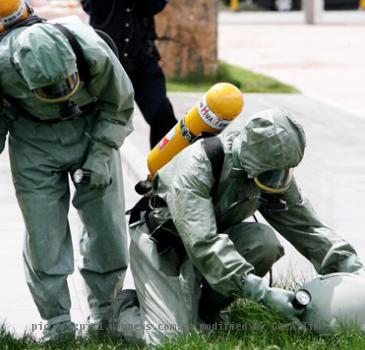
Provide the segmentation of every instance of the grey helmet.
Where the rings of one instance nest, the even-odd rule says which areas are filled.
[[[329,333],[343,329],[356,329],[361,331],[365,331],[365,277],[349,273],[334,273],[318,277],[311,281],[304,284],[302,288],[297,292],[295,302],[305,304],[302,319],[303,323],[309,328],[323,334]]]

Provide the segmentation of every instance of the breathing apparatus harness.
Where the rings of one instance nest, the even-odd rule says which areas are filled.
[[[172,247],[181,259],[186,255],[185,249],[180,238],[177,234],[172,219],[167,221],[162,224],[157,223],[153,214],[154,209],[163,207],[167,207],[167,203],[163,199],[156,195],[151,195],[152,188],[150,183],[149,187],[142,187],[146,192],[133,208],[126,213],[130,216],[129,225],[132,226],[139,224],[143,219],[149,229],[150,239],[155,242],[159,254],[162,254]],[[203,147],[211,164],[213,175],[214,183],[210,193],[212,197],[216,192],[223,166],[225,155],[222,144],[219,138],[215,136],[205,134],[202,141]],[[259,199],[261,203],[259,211],[272,214],[289,210],[286,203],[283,199],[282,194],[262,193]],[[223,216],[234,208],[243,203],[248,201],[253,198],[248,197],[230,205],[222,215]],[[136,186],[137,193],[141,194],[141,185],[139,182]],[[270,274],[270,283],[272,283],[272,274]],[[258,221],[254,214],[255,221]],[[251,184],[254,186],[253,179]]]
[[[211,137],[203,139],[203,146],[212,167],[214,179],[214,185],[211,191],[211,195],[215,193],[219,180],[222,171],[224,159],[224,152],[222,143],[218,137]],[[277,213],[289,210],[283,198],[282,194],[278,194],[268,193],[262,192],[259,199],[261,203],[260,208],[261,211],[267,213]],[[240,205],[250,200],[252,198],[248,197],[234,203],[233,202],[221,216],[228,214],[226,213],[239,205]],[[248,181],[252,179],[247,178]],[[255,218],[256,222],[258,220]]]

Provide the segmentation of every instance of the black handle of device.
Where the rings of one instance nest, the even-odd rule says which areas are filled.
[[[87,170],[80,168],[75,171],[74,172],[72,176],[73,181],[77,184],[88,184],[90,183],[91,175],[92,172],[89,170]],[[111,178],[108,185],[111,185],[112,181],[112,179]]]

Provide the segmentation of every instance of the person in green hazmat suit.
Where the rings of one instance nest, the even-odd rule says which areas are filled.
[[[112,301],[116,287],[123,282],[128,262],[128,248],[124,208],[124,194],[120,154],[118,150],[127,136],[132,130],[131,117],[133,110],[133,90],[129,79],[112,50],[90,26],[77,19],[59,19],[71,39],[58,27],[33,15],[29,6],[20,1],[31,15],[17,21],[20,10],[6,18],[16,20],[12,23],[6,22],[6,31],[0,35],[0,90],[2,94],[2,106],[0,116],[0,152],[4,149],[6,135],[9,130],[9,149],[12,175],[18,201],[25,222],[26,232],[23,256],[27,283],[42,318],[47,320],[46,339],[54,339],[64,332],[74,333],[75,327],[70,318],[70,299],[67,278],[74,270],[74,258],[68,216],[70,196],[69,177],[79,168],[85,173],[85,178],[78,178],[72,203],[77,210],[85,228],[80,243],[82,259],[80,270],[88,290],[88,301],[90,308],[90,324],[98,323],[104,311]]]
[[[247,297],[277,310],[294,322],[299,322],[301,311],[293,307],[294,292],[266,286],[262,278],[285,252],[275,235],[273,228],[287,239],[301,254],[311,261],[318,273],[323,274],[340,271],[364,274],[364,267],[351,245],[321,223],[308,200],[303,197],[293,176],[293,170],[302,160],[305,147],[305,137],[302,127],[285,111],[278,109],[269,109],[258,113],[249,118],[244,126],[224,132],[218,136],[223,152],[222,168],[218,177],[214,176],[213,164],[205,148],[206,140],[197,141],[175,156],[169,163],[159,170],[153,182],[153,190],[146,207],[137,205],[132,212],[130,258],[136,289],[119,292],[111,307],[105,316],[103,325],[110,334],[134,341],[140,341],[150,345],[157,345],[165,340],[186,332],[204,322],[211,323],[218,319],[219,313],[237,297]],[[260,212],[270,225],[259,223],[249,219],[256,211]]]

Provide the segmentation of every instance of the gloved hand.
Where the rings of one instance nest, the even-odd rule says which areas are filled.
[[[277,310],[300,327],[303,327],[299,317],[304,311],[303,309],[301,310],[295,309],[292,304],[295,295],[294,292],[279,288],[274,288],[268,287],[264,284],[263,279],[253,274],[249,274],[243,285],[243,293],[244,297],[250,298],[258,302],[262,302],[266,306],[272,309]]]
[[[110,147],[100,142],[94,142],[91,147],[88,157],[86,161],[82,167],[82,169],[91,171],[90,181],[88,185],[90,188],[97,189],[101,189],[107,186],[111,183],[110,167],[109,163],[110,159],[113,149]]]

